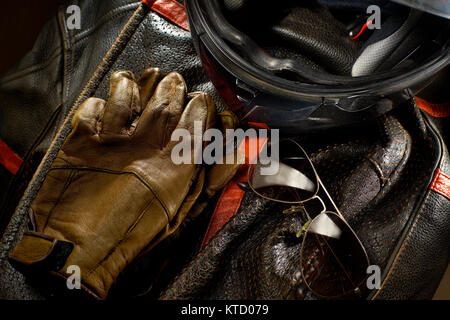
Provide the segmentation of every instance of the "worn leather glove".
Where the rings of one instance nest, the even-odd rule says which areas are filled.
[[[119,274],[137,255],[150,249],[172,232],[180,223],[203,189],[205,171],[201,165],[191,164],[175,165],[171,159],[171,151],[177,142],[170,141],[174,128],[185,128],[194,136],[194,121],[200,121],[203,132],[214,125],[215,107],[211,97],[203,93],[196,93],[188,96],[185,82],[178,73],[171,73],[159,82],[160,70],[148,69],[137,82],[131,72],[117,72],[112,75],[110,85],[110,96],[108,102],[95,98],[88,99],[80,107],[72,120],[72,131],[65,141],[54,162],[32,207],[31,230],[25,233],[22,239],[10,255],[10,260],[15,266],[49,271],[53,274],[67,278],[71,275],[66,270],[73,265],[80,267],[82,288],[99,299],[105,299],[109,289]]]

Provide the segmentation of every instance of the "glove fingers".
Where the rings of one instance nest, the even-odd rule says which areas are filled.
[[[211,96],[205,93],[199,93],[190,101],[186,107],[176,128],[181,128],[186,129],[193,134],[194,132],[194,124],[196,121],[199,125],[199,121],[202,126],[202,134],[208,129],[213,127],[215,122],[215,114],[216,110],[214,102]]]
[[[104,111],[106,103],[104,100],[96,98],[88,98],[79,108],[73,118],[71,123],[72,127],[72,132],[81,132],[85,133],[89,136],[99,133],[99,128]]]
[[[159,68],[150,68],[145,70],[143,74],[139,77],[138,83],[140,90],[140,97],[142,108],[145,108],[154,93],[161,76],[161,72]]]
[[[200,93],[191,100],[186,107],[175,130],[180,129],[187,130],[190,136],[189,138],[194,144],[194,149],[196,145],[193,141],[203,141],[203,135],[206,130],[214,126],[216,108],[213,99],[207,93]],[[169,148],[173,148],[180,141],[172,141]],[[195,149],[193,153],[198,154],[203,151]],[[203,145],[197,145],[197,148],[202,147],[203,149]]]
[[[210,198],[227,185],[229,181],[233,178],[243,163],[245,163],[245,155],[239,150],[235,148],[233,150],[233,163],[227,163],[226,144],[227,141],[225,136],[224,141],[224,146],[222,164],[215,164],[208,170],[205,185],[205,192]],[[226,129],[236,129],[239,125],[239,119],[230,111],[225,111],[219,114],[219,117],[221,121],[222,131],[226,136]]]
[[[102,133],[107,134],[122,134],[127,132],[127,128],[133,115],[141,113],[141,106],[138,86],[132,73],[128,71],[118,71],[111,76],[110,85],[110,94],[109,99],[106,105],[103,120],[103,124]]]
[[[221,121],[222,129],[223,133],[226,133],[226,130],[229,129],[234,129],[238,127],[239,125],[239,120],[236,116],[235,114],[228,110],[226,111],[224,111],[219,114],[219,117]]]
[[[175,127],[174,123],[177,124],[183,110],[187,93],[187,88],[184,80],[180,74],[172,72],[161,80],[143,113],[140,119],[136,130],[138,135],[142,135],[154,145],[164,147],[170,139],[171,131],[170,127]]]

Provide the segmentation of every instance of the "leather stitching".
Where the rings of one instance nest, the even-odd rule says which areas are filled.
[[[70,174],[67,176],[66,181],[61,192],[58,197],[48,214],[45,222],[42,228],[42,233],[45,233],[45,231],[47,227],[53,212],[56,207],[57,207],[68,188],[74,180],[73,179],[75,175],[76,171],[77,170],[71,170]]]
[[[170,216],[169,211],[160,198],[158,194],[151,185],[145,178],[140,175],[140,173],[134,170],[127,170],[119,171],[102,168],[93,167],[87,166],[73,166],[69,166],[53,167],[49,169],[49,172],[55,170],[65,170],[70,169],[88,171],[100,172],[104,173],[119,174],[131,174],[135,176],[139,180],[151,191],[152,191],[159,202],[164,209],[167,215],[168,220],[170,221]]]
[[[98,23],[79,33],[73,35],[73,39],[75,39],[75,43],[77,43],[88,36],[99,27],[107,23],[112,20],[107,20],[107,17],[111,19],[124,14],[128,12],[136,9],[140,3],[141,2],[133,2],[135,3],[126,4],[112,9],[98,19]],[[124,11],[120,11],[125,8],[126,8]],[[118,11],[120,12],[115,12]]]
[[[82,42],[91,36],[92,36],[92,34],[96,32],[99,27],[101,27],[101,25],[98,25],[98,26],[82,37],[77,39],[73,42],[75,45],[80,43],[81,42]],[[126,10],[128,11],[124,11],[116,13],[110,18],[116,18],[125,15],[130,11],[132,10]],[[111,21],[106,21],[101,24],[106,24]]]
[[[153,197],[147,204],[134,222],[133,224],[125,233],[115,245],[110,250],[103,259],[94,266],[88,273],[86,277],[87,280],[91,275],[93,273],[101,266],[103,267],[103,263],[110,257],[123,242],[128,239],[129,236],[135,228],[139,222],[145,215],[148,211],[148,209],[157,197]],[[107,270],[108,272],[110,271],[105,268],[103,269]]]
[[[429,202],[433,200],[429,197],[430,191],[428,191],[425,195],[422,203],[418,209],[412,225],[409,228],[407,235],[402,244],[396,255],[386,276],[382,283],[381,287],[375,294],[372,298],[372,300],[376,300],[381,293],[382,293],[386,286],[390,283],[390,279],[396,272],[399,266],[399,262],[403,257],[403,253],[408,247],[413,235],[416,234],[415,230],[420,223],[424,217],[421,213],[423,211],[422,209],[427,207]],[[427,136],[430,140],[430,144],[433,144],[433,140],[431,136]],[[438,164],[442,165],[442,159],[440,159]],[[417,124],[420,130],[422,128]]]

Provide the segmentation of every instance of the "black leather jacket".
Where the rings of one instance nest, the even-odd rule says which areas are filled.
[[[82,0],[71,3],[81,6],[82,30],[67,30],[65,7],[43,29],[32,51],[27,54],[14,69],[0,80],[0,138],[25,161],[15,176],[0,166],[0,198],[1,202],[0,231],[3,235],[0,247],[0,298],[28,299],[43,298],[39,290],[29,284],[7,261],[8,254],[20,237],[25,227],[28,208],[39,190],[46,173],[62,142],[70,131],[70,120],[78,106],[89,96],[107,99],[109,78],[113,72],[121,69],[133,71],[137,75],[150,66],[159,67],[165,73],[175,70],[181,73],[188,83],[189,91],[206,91],[213,95],[219,110],[225,108],[205,74],[191,42],[190,34],[149,9],[141,3],[127,0],[113,0],[107,1]],[[385,189],[390,193],[400,190],[416,193],[407,209],[407,218],[398,222],[399,228],[393,233],[391,245],[377,244],[375,240],[367,240],[374,246],[372,255],[376,255],[376,250],[388,250],[383,277],[382,290],[372,291],[371,298],[431,298],[448,264],[450,250],[450,200],[429,188],[437,168],[450,175],[448,152],[440,134],[430,119],[419,114],[416,108],[411,107],[414,111],[409,120],[399,120],[399,124],[407,122],[418,128],[406,128],[411,146],[406,149],[427,144],[425,161],[413,161],[408,157],[409,165],[403,164],[395,174],[403,177],[405,185],[399,189]],[[425,176],[413,187],[406,181],[413,181],[418,172]],[[380,218],[379,224],[389,224],[388,220]],[[380,146],[392,145],[384,140]],[[227,226],[231,229],[235,222],[231,221]],[[335,141],[328,141],[328,145],[333,145]],[[223,293],[215,296],[231,296]],[[181,284],[176,281],[175,288]]]

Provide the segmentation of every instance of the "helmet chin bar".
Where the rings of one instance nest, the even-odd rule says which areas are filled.
[[[243,60],[248,59],[252,65],[267,73],[271,73],[274,78],[284,78],[278,75],[284,72],[291,73],[304,80],[303,84],[320,85],[333,87],[352,86],[356,86],[363,83],[372,83],[399,76],[407,72],[398,67],[402,64],[397,65],[397,67],[383,72],[360,72],[362,62],[377,56],[375,50],[365,50],[365,56],[354,62],[358,65],[354,74],[358,76],[341,76],[322,71],[318,71],[294,59],[288,58],[278,58],[269,54],[264,50],[250,37],[230,24],[225,16],[223,15],[219,0],[198,0],[202,5],[208,18],[208,22],[214,27],[209,30],[217,33],[222,40],[221,46],[232,59]],[[412,12],[409,16],[407,27],[402,30],[406,32],[414,26],[418,21],[420,14]],[[388,45],[392,46],[392,42],[385,41],[381,45]],[[379,50],[380,45],[376,47],[372,45],[369,49],[378,48]],[[295,81],[299,84],[303,81]],[[232,44],[231,48],[227,43]]]
[[[346,76],[341,76],[315,70],[306,65],[300,63],[296,60],[287,58],[283,59],[271,56],[260,47],[248,36],[231,25],[223,15],[219,4],[217,0],[201,0],[204,4],[205,9],[212,23],[221,37],[231,43],[237,48],[239,52],[245,53],[252,62],[254,64],[266,71],[275,73],[290,72],[314,84],[335,85],[341,85],[355,83],[360,83],[362,79]]]
[[[204,2],[207,14],[211,17],[211,22],[222,37],[237,47],[240,52],[245,52],[253,63],[261,68],[270,72],[278,72],[289,71],[313,83],[326,84],[332,85],[341,84],[349,81],[347,77],[338,76],[329,74],[324,75],[323,72],[318,72],[299,63],[293,59],[280,59],[272,56],[263,51],[252,39],[232,26],[223,15],[217,0],[207,0],[202,2]]]
[[[368,62],[378,47],[369,45],[381,40],[373,37],[387,30],[402,30],[406,32],[396,34],[389,32],[383,39],[396,50],[385,59],[381,59],[381,67],[375,70],[362,64],[360,70],[374,70],[352,78],[351,72],[331,73],[329,68],[301,51],[312,49],[324,54],[326,58],[333,46],[322,52],[323,38],[317,36],[314,28],[302,36],[304,29],[299,26],[291,30],[299,32],[297,45],[306,44],[309,36],[316,40],[310,47],[297,46],[299,54],[314,62],[316,66],[309,64],[282,46],[290,43],[278,37],[281,24],[277,21],[286,21],[285,17],[289,17],[289,23],[295,24],[297,16],[306,15],[308,24],[314,22],[316,15],[309,13],[310,9],[301,5],[279,10],[269,22],[268,27],[263,26],[267,22],[251,10],[261,10],[261,6],[255,9],[249,6],[251,1],[235,1],[224,6],[221,0],[189,0],[186,4],[192,38],[207,74],[226,103],[237,115],[242,122],[260,122],[289,133],[303,133],[358,124],[372,120],[400,106],[409,106],[416,94],[430,83],[431,79],[450,64],[449,36],[450,24],[445,20],[393,3],[383,9],[384,18],[397,17],[397,22],[381,30],[374,30],[358,40],[357,54],[366,53],[360,61],[350,59],[350,69],[355,63]],[[345,20],[347,10],[324,6],[325,0],[311,1],[327,14],[316,14],[318,18],[328,17],[337,20],[321,30],[321,36],[336,24],[343,26],[344,32],[339,31],[336,35],[350,38],[346,27],[359,13]],[[430,21],[433,32],[423,35],[423,20]],[[271,8],[262,7],[262,15],[272,15]],[[390,43],[392,34],[406,40]],[[422,36],[419,40],[410,42],[415,36],[415,29]],[[245,5],[245,12],[239,12],[239,5]],[[407,27],[399,28],[409,20]],[[425,31],[431,28],[427,25]],[[277,51],[278,46],[283,50]]]

